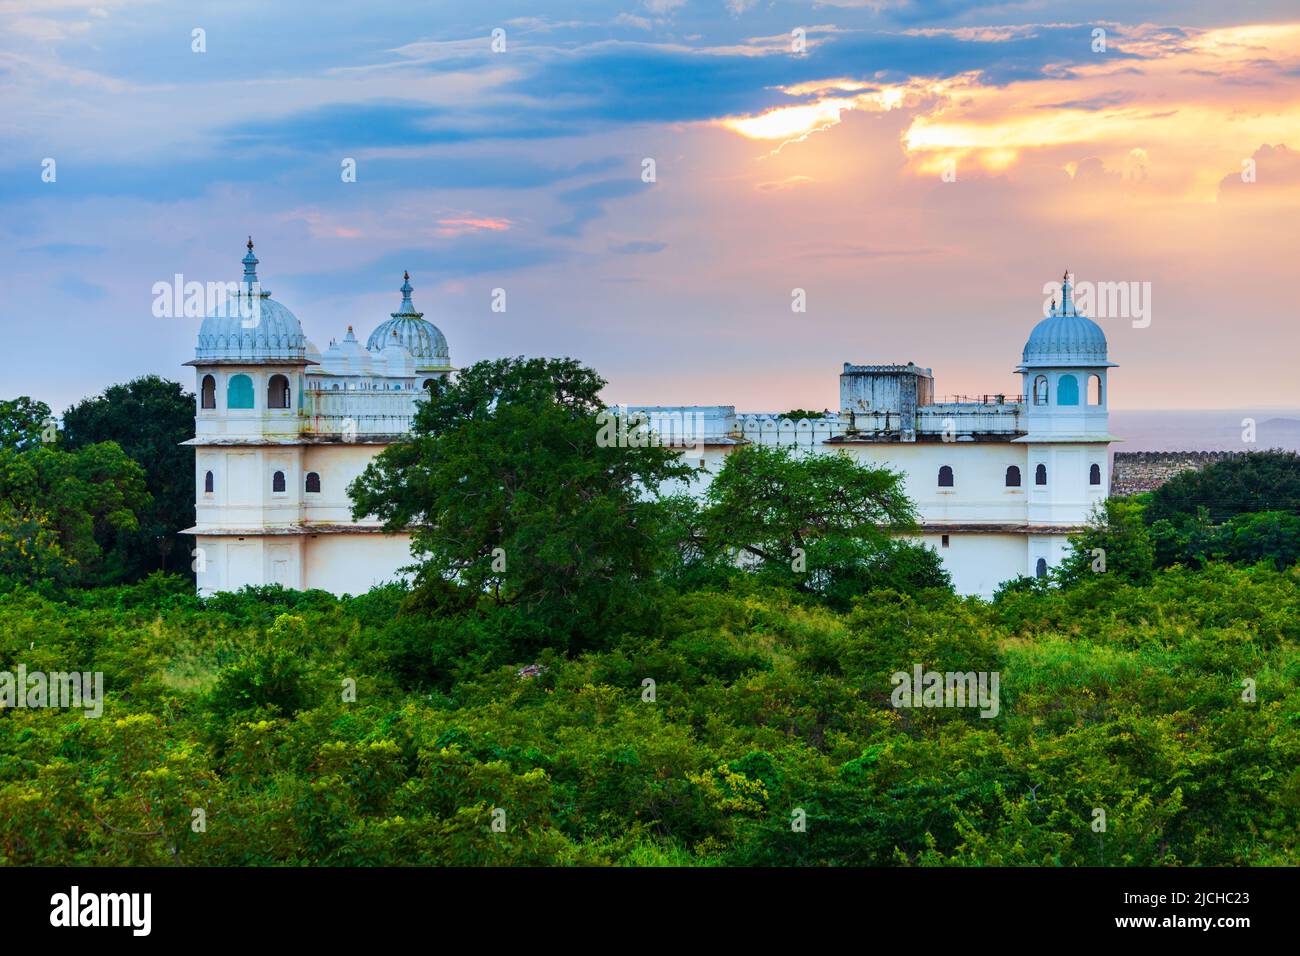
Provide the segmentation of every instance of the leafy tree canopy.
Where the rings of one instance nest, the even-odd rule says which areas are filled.
[[[43,586],[111,584],[128,579],[130,570],[129,540],[139,527],[139,516],[150,506],[143,470],[110,441],[69,451],[45,444],[24,451],[0,447],[0,588],[23,582]]]
[[[189,548],[189,542],[178,533],[194,523],[194,449],[180,444],[194,436],[195,397],[176,383],[153,374],[108,387],[101,395],[82,400],[64,413],[64,442],[71,450],[112,440],[143,469],[151,503],[140,518],[138,530],[124,543],[128,573],[135,579],[154,570],[186,565]]]
[[[1300,650],[1300,571],[1211,564],[1159,571],[1143,586],[1092,574],[1072,588],[1010,588],[993,604],[937,592],[872,591],[847,614],[818,607],[785,588],[665,593],[659,622],[634,621],[602,650],[487,659],[473,650],[501,636],[473,615],[440,615],[406,607],[398,587],[343,599],[270,587],[200,599],[180,576],[69,594],[59,602],[21,591],[0,596],[0,670],[99,671],[105,675],[102,719],[71,709],[7,709],[0,717],[0,865],[271,865],[1294,866],[1300,862]],[[972,707],[898,708],[891,702],[891,673],[920,667],[940,672],[997,672],[1001,707],[991,719]],[[422,667],[454,630],[467,654],[433,681]],[[496,807],[509,808],[509,840],[490,827]],[[1095,806],[1108,809],[1105,839],[1093,830]],[[206,833],[191,827],[196,806],[206,809]],[[806,829],[791,829],[793,807],[806,813]],[[356,681],[355,699],[339,693],[346,680]]]
[[[1071,539],[1071,550],[1057,573],[1065,584],[1075,584],[1091,575],[1103,573],[1130,583],[1141,584],[1149,580],[1155,565],[1155,556],[1150,534],[1143,520],[1143,510],[1141,506],[1121,498],[1112,498],[1095,507],[1089,524],[1083,532]]]
[[[704,528],[707,538],[717,545],[743,551],[763,561],[789,564],[798,548],[806,553],[809,543],[826,538],[848,538],[881,547],[892,532],[912,530],[916,520],[915,509],[902,490],[902,476],[887,469],[862,466],[846,454],[821,455],[803,454],[789,448],[749,445],[730,453],[705,494]]]
[[[422,560],[418,578],[423,598],[446,609],[490,605],[512,607],[533,626],[564,633],[571,646],[588,646],[654,608],[647,590],[663,560],[659,530],[666,519],[664,508],[652,495],[662,482],[691,474],[672,448],[623,446],[600,441],[603,379],[572,359],[520,359],[479,362],[460,372],[453,383],[438,382],[418,411],[410,439],[386,448],[353,484],[354,516],[377,515],[389,530],[413,529],[413,550]]]
[[[874,588],[895,587],[904,590],[929,587],[950,588],[950,580],[934,550],[896,537],[916,528],[916,512],[902,489],[902,475],[887,469],[862,465],[844,453],[829,455],[804,454],[787,448],[753,445],[740,448],[728,455],[706,493],[697,536],[703,554],[715,561],[730,562],[735,556],[780,581],[825,598],[834,606],[846,608],[854,597]]]
[[[815,411],[801,408],[797,408],[782,413],[780,417],[796,421],[803,419],[819,419],[823,417],[828,413],[825,410],[821,411]]]
[[[50,408],[44,403],[25,396],[20,396],[11,400],[0,400],[0,447],[22,449],[36,446],[41,443],[43,435],[52,419]]]
[[[1193,519],[1201,508],[1207,508],[1211,522],[1219,523],[1240,514],[1275,510],[1300,515],[1300,454],[1275,450],[1246,453],[1215,462],[1198,471],[1188,471],[1176,476],[1152,492],[1150,503],[1146,510],[1146,519],[1150,524],[1163,519],[1179,522]]]

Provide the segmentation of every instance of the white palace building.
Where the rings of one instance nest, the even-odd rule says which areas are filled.
[[[354,594],[403,576],[401,569],[412,562],[407,534],[385,534],[375,520],[353,521],[347,487],[383,447],[405,437],[431,378],[453,374],[446,338],[412,305],[409,275],[405,277],[399,309],[375,329],[363,347],[350,328],[322,354],[306,338],[297,318],[259,286],[250,238],[242,279],[228,304],[203,320],[193,361],[197,385],[196,452],[196,525],[183,533],[195,536],[197,587],[204,594],[262,584]],[[769,414],[738,414],[733,406],[633,407],[653,419],[685,418],[701,424],[684,456],[702,469],[693,490],[702,491],[731,449],[751,443],[791,446],[817,453],[841,453],[900,471],[921,518],[920,538],[939,552],[959,593],[988,596],[1004,581],[1022,575],[1042,575],[1064,557],[1069,539],[1109,491],[1108,370],[1107,342],[1100,327],[1075,309],[1067,275],[1060,303],[1032,329],[1019,364],[1025,394],[938,403],[932,370],[914,365],[843,365],[838,413],[796,421]]]

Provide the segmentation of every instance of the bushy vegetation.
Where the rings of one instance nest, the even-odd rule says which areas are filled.
[[[137,586],[92,590],[57,602],[23,589],[0,597],[0,667],[104,671],[108,701],[98,721],[64,710],[13,709],[0,718],[0,860],[20,864],[911,864],[1292,864],[1300,860],[1300,624],[1300,572],[1215,565],[1157,572],[1146,586],[1101,574],[1071,589],[1006,593],[994,604],[929,590],[920,596],[874,591],[840,614],[793,590],[760,586],[671,594],[653,631],[631,618],[602,650],[495,661],[490,618],[439,619],[404,610],[412,595],[390,588],[352,599],[268,589],[199,600],[184,580],[156,576]],[[1002,707],[994,720],[963,709],[895,710],[888,675],[916,664],[939,671],[1000,671]],[[1106,833],[1092,830],[1096,807],[1106,812]],[[194,809],[205,811],[206,832],[194,832]],[[807,815],[803,833],[790,827],[796,810]],[[1243,701],[1245,679],[1254,681],[1255,702]],[[504,833],[491,829],[497,808],[504,811]]]

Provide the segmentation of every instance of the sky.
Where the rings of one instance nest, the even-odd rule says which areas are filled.
[[[322,349],[352,325],[362,338],[398,307],[403,270],[411,271],[415,305],[447,335],[454,365],[509,355],[574,356],[602,373],[609,402],[734,405],[744,412],[836,407],[842,363],[914,362],[933,369],[938,396],[1018,392],[1020,349],[1066,269],[1078,284],[1122,283],[1130,305],[1099,295],[1089,309],[1109,338],[1113,409],[1299,407],[1300,9],[1294,2],[1176,3],[919,0],[672,0],[390,3],[0,0],[0,325],[5,341],[0,397],[31,394],[58,410],[113,383],[156,372],[191,387],[197,318],[154,316],[156,282],[237,280],[247,236],[254,237],[261,281]]]

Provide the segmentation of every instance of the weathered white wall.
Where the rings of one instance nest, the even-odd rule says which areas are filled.
[[[296,589],[320,588],[339,595],[363,593],[370,588],[403,577],[397,569],[411,563],[410,538],[407,534],[386,535],[379,533],[336,533],[322,534],[246,535],[196,536],[196,546],[203,554],[197,563],[198,591],[202,594],[238,589],[248,585],[277,584]]]
[[[982,443],[888,443],[845,446],[845,453],[864,464],[889,467],[904,474],[903,488],[915,505],[923,523],[940,522],[991,524],[1022,523],[1026,521],[1025,455],[1023,447],[1006,442]],[[1005,472],[1011,464],[1021,468],[1022,483],[1019,488],[1005,488]],[[938,487],[938,473],[943,464],[953,468],[954,483],[950,488]]]
[[[317,493],[303,493],[305,521],[312,523],[340,524],[351,523],[351,500],[347,493],[347,487],[383,449],[383,445],[337,444],[306,446],[304,450],[304,489],[306,472],[316,472],[321,477],[321,491]]]
[[[1105,443],[1025,444],[1029,495],[1028,520],[1031,525],[1079,525],[1085,523],[1094,505],[1105,500],[1109,493],[1108,447]],[[1035,484],[1034,479],[1038,464],[1046,465],[1048,481],[1046,487]],[[1089,483],[1091,464],[1098,464],[1100,484],[1094,486]]]
[[[920,536],[921,541],[939,554],[952,579],[955,590],[960,594],[990,597],[1001,583],[1022,574],[1033,575],[1028,561],[1025,535],[1016,533],[953,533],[948,535],[949,543],[945,548],[942,543],[943,534],[927,534]]]
[[[984,443],[878,443],[854,445],[811,445],[808,450],[821,454],[844,454],[863,464],[889,467],[904,474],[904,490],[916,505],[922,523],[943,521],[992,525],[1027,522],[1027,497],[1026,460],[1025,446],[1006,442]],[[702,452],[684,452],[683,459],[692,464],[703,462],[706,472],[687,489],[675,485],[674,490],[689,490],[698,495],[706,489],[729,453],[739,446],[708,446]],[[1006,467],[1017,464],[1021,470],[1021,487],[1005,488]],[[939,488],[938,473],[941,465],[949,465],[955,473],[952,488]]]
[[[295,535],[206,536],[197,534],[194,548],[201,553],[194,557],[199,593],[207,595],[217,591],[236,590],[244,586],[278,583],[285,587],[299,589],[303,587],[302,564],[302,537]]]
[[[306,561],[306,587],[322,589],[337,594],[361,594],[373,587],[405,577],[397,569],[413,562],[410,552],[410,536],[406,534],[387,535],[378,533],[341,533],[333,534],[308,535],[303,538]]]
[[[294,524],[302,519],[302,491],[303,473],[301,465],[303,446],[287,445],[283,446],[231,446],[201,447],[196,450],[195,492],[197,521],[198,526],[243,529]],[[274,492],[274,474],[278,471],[285,475],[284,492]],[[210,470],[213,475],[213,492],[205,492],[205,477]]]

